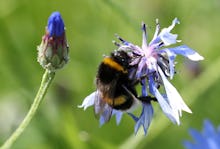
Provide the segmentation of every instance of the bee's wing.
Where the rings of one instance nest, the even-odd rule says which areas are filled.
[[[97,118],[99,118],[100,124],[101,125],[109,121],[111,117],[112,113],[112,107],[107,104],[101,97],[101,94],[98,90],[96,93],[96,96],[94,104],[94,112]]]

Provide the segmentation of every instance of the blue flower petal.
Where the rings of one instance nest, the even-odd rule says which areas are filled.
[[[168,45],[175,44],[177,41],[177,34],[173,34],[168,32],[162,32],[160,36],[161,41],[163,42],[165,46],[170,46]]]
[[[209,136],[215,136],[216,135],[214,126],[212,124],[209,120],[205,120],[204,123],[204,127],[203,132],[204,136],[208,137]]]
[[[217,129],[217,137],[220,138],[220,126],[218,126]]]
[[[116,118],[116,123],[118,126],[120,122],[123,115],[123,112],[113,109],[112,114],[113,117],[115,114]]]
[[[202,133],[201,133],[194,129],[190,129],[190,134],[193,138],[194,139],[193,143],[186,141],[184,141],[184,146],[188,149],[219,149],[220,147],[220,137],[218,135],[218,131],[216,131],[213,125],[209,120],[205,120],[204,123],[203,129]]]
[[[166,28],[169,33],[173,28],[174,28],[176,24],[180,24],[180,22],[176,17],[172,22],[172,24],[167,28]]]
[[[103,108],[102,106],[102,112],[100,113],[100,117],[99,122],[101,127],[104,123],[108,122],[111,117],[112,113],[112,108],[107,104],[103,105],[106,107]],[[95,108],[97,108],[96,106]]]
[[[196,144],[192,144],[192,143],[188,141],[184,141],[183,144],[184,145],[186,149],[202,149],[198,147],[197,148]]]
[[[104,125],[106,121],[106,120],[105,116],[101,115],[99,119],[99,122],[100,126]]]
[[[164,46],[168,46],[172,44],[174,44],[178,41],[177,40],[178,35],[177,34],[173,34],[167,31],[167,29],[163,29],[160,33],[159,36],[150,42],[150,46],[154,44],[154,45],[157,44],[158,44],[162,41]]]
[[[174,65],[175,61],[175,56],[170,56],[168,57],[169,61],[170,75],[170,79],[173,79],[173,77],[175,73],[175,66],[174,68],[175,64]]]
[[[51,37],[52,36],[58,36],[58,37],[62,35],[64,32],[64,23],[61,16],[59,12],[53,12],[49,18],[48,21],[47,29]]]
[[[172,48],[167,49],[171,52],[175,53],[175,54],[184,56],[190,59],[191,60],[196,61],[203,60],[204,58],[192,49],[185,45],[183,45],[173,48]]]
[[[194,129],[190,129],[189,132],[192,137],[195,141],[196,143],[200,143],[205,142],[205,138],[199,133],[201,132],[198,132],[198,131]]]
[[[142,89],[142,96],[145,97],[148,95],[147,92],[147,88],[146,79],[144,79],[141,81]]]
[[[156,44],[160,42],[161,40],[165,46],[170,46],[168,45],[175,44],[177,41],[177,36],[179,35],[170,33],[173,28],[174,28],[176,24],[179,24],[179,22],[177,18],[175,18],[172,22],[172,24],[167,28],[162,29],[162,30],[156,38],[155,35],[153,39],[150,43],[150,45]],[[157,28],[156,32],[158,30]]]
[[[208,142],[207,142],[210,149],[219,149],[220,147],[220,143],[216,141],[214,140],[216,139],[208,139]]]
[[[84,108],[85,111],[89,106],[93,106],[94,104],[97,92],[96,91],[92,93],[85,98],[82,104],[83,105],[79,105],[78,108]]]
[[[162,49],[164,50],[160,50],[160,54],[161,53],[165,52],[167,54],[169,62],[169,67],[170,73],[169,71],[170,75],[170,79],[173,79],[173,77],[175,73],[175,62],[176,54],[172,52],[168,49]]]
[[[178,114],[174,111],[173,111],[171,107],[167,101],[160,93],[158,89],[156,88],[155,83],[152,77],[150,77],[149,80],[149,86],[151,94],[155,96],[156,97],[161,108],[164,113],[173,123],[178,124],[180,123]]]
[[[152,119],[153,117],[153,115],[154,111],[152,106],[151,103],[142,103],[143,105],[143,110],[142,108],[143,112],[142,116],[143,114],[143,118],[144,124],[143,124],[145,135],[146,135]]]
[[[198,131],[194,129],[191,129],[189,130],[190,134],[194,140],[196,147],[199,148],[209,149],[209,146],[207,142],[206,138],[204,138],[204,136],[198,132]]]
[[[140,117],[138,118],[132,114],[128,114],[136,121],[136,123],[134,130],[136,135],[138,131],[141,126],[143,126],[144,132],[145,136],[146,135],[152,119],[153,115],[154,111],[153,113],[153,108],[151,104],[152,103],[142,103],[142,111]]]
[[[176,113],[180,116],[182,115],[181,112],[182,110],[188,112],[188,113],[192,113],[192,112],[189,108],[184,102],[182,98],[176,89],[167,79],[160,67],[158,67],[158,71],[160,75],[163,82],[166,93],[167,94],[167,98],[169,102],[169,104],[173,110],[173,112],[178,112]]]
[[[133,114],[129,112],[127,114],[132,117],[132,119],[136,122],[140,119]]]
[[[212,123],[208,120],[205,120],[204,123],[204,127],[203,131],[204,137],[208,138],[207,139],[207,142],[209,146],[213,149],[218,149],[219,146],[220,148],[220,138]]]

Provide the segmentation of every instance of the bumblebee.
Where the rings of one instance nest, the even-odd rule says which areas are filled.
[[[136,85],[138,81],[129,78],[129,72],[131,68],[130,63],[132,59],[132,56],[128,54],[128,52],[122,50],[119,50],[112,52],[110,56],[106,56],[101,63],[98,68],[98,70],[96,78],[96,84],[97,88],[96,97],[94,105],[95,114],[103,117],[105,122],[109,120],[111,116],[113,108],[114,109],[123,111],[127,111],[131,109],[137,105],[138,101],[141,100],[150,100],[154,99],[152,97],[138,98],[137,96],[137,92],[135,88],[135,83]]]

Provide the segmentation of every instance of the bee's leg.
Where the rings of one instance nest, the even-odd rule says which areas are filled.
[[[141,81],[146,78],[147,79],[149,78],[147,77],[155,73],[155,71],[153,72],[151,72],[147,74],[144,74],[138,78],[133,80],[132,85],[137,85],[135,84],[141,83],[142,85],[142,82]]]
[[[142,96],[138,97],[139,100],[143,102],[149,102],[153,101],[157,102],[157,98],[156,97],[146,96]]]
[[[145,74],[140,77],[140,78],[133,80],[132,85],[135,85],[139,83],[140,82],[141,84],[141,80],[145,78],[147,78],[147,74]]]
[[[131,91],[127,89],[127,86],[126,88],[123,84],[122,86],[128,94],[130,94],[133,99],[139,99],[135,96],[137,95],[134,95]]]

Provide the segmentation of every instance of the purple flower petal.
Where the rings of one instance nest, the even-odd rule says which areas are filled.
[[[146,26],[143,22],[142,24],[143,35],[142,40],[142,49],[147,49],[148,45],[147,47],[147,39]]]
[[[150,45],[160,42],[158,39],[158,41],[156,40],[158,36],[160,29],[159,21],[160,20],[156,19],[156,27],[154,35],[152,39],[152,40],[149,45]]]

